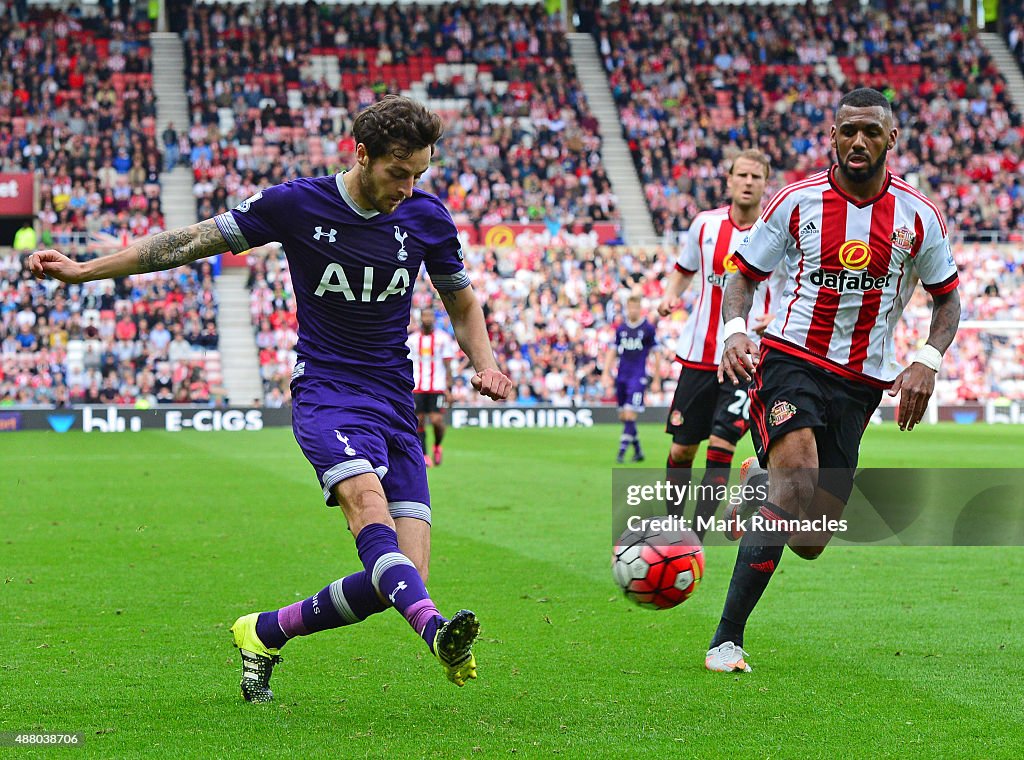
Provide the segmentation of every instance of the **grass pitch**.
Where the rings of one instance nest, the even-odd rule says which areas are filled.
[[[273,679],[277,702],[262,707],[244,703],[237,692],[240,669],[227,629],[238,615],[294,603],[360,566],[339,512],[323,508],[315,477],[285,428],[252,433],[147,432],[123,435],[32,433],[0,436],[0,731],[84,732],[80,757],[477,757],[518,756],[613,757],[1020,757],[1022,548],[832,548],[813,564],[787,554],[746,632],[754,672],[741,676],[705,673],[702,658],[722,607],[736,548],[709,547],[706,578],[693,598],[672,612],[651,612],[634,607],[620,596],[609,573],[610,473],[619,431],[614,427],[566,430],[453,430],[446,444],[446,464],[430,473],[434,504],[432,593],[443,612],[471,606],[483,622],[479,680],[460,690],[447,682],[417,636],[391,610],[355,626],[293,641]],[[873,466],[1013,466],[1019,459],[1021,435],[1016,427],[924,426],[907,435],[888,425],[867,431],[861,464]],[[641,428],[651,464],[660,462],[668,441],[655,425]],[[18,757],[55,750],[0,749]]]

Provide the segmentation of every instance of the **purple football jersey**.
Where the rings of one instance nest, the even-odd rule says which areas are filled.
[[[465,269],[456,226],[439,198],[417,189],[389,215],[360,208],[350,196],[340,174],[325,177],[301,178],[262,190],[230,211],[216,216],[216,222],[234,254],[271,242],[281,242],[288,260],[295,294],[298,323],[297,370],[328,371],[341,380],[405,404],[411,404],[412,368],[406,344],[414,282],[423,263],[436,290],[453,292],[471,284]]]
[[[643,378],[646,374],[647,357],[652,349],[656,344],[656,328],[645,319],[636,324],[622,323],[616,328],[615,343],[619,357],[617,379],[623,381]]]

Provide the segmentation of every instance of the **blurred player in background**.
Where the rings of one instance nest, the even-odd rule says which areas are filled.
[[[901,430],[912,430],[924,415],[943,354],[955,336],[960,314],[957,268],[950,249],[945,222],[933,202],[886,169],[887,153],[895,147],[898,135],[889,101],[878,91],[862,87],[840,99],[830,137],[837,161],[832,168],[782,189],[768,205],[735,258],[740,274],[728,281],[723,306],[726,336],[720,375],[737,389],[754,379],[750,392],[755,452],[768,471],[768,500],[758,509],[764,523],[751,523],[741,542],[720,623],[710,643],[704,666],[713,671],[750,671],[743,645],[745,624],[776,569],[787,544],[803,559],[819,557],[832,532],[802,533],[794,530],[794,519],[839,519],[851,494],[862,435],[885,390],[900,397],[897,421]],[[919,280],[934,299],[928,340],[902,372],[894,358],[894,329]],[[790,274],[777,318],[765,332],[760,349],[747,336],[747,321],[756,285],[785,263]]]
[[[442,443],[446,431],[445,411],[450,404],[451,364],[456,354],[456,342],[443,330],[435,330],[435,314],[432,305],[427,305],[420,314],[420,329],[408,336],[409,356],[413,364],[414,399],[425,466],[441,465],[443,456]],[[426,424],[428,420],[433,430],[433,444],[432,453],[428,453]]]
[[[719,505],[720,486],[727,484],[736,445],[749,427],[747,384],[736,386],[718,381],[718,367],[724,338],[721,308],[726,277],[737,270],[732,253],[740,248],[759,215],[770,169],[769,159],[758,150],[745,150],[735,156],[726,178],[731,205],[698,214],[691,223],[681,252],[668,280],[658,312],[663,318],[678,308],[681,294],[696,280],[696,306],[686,322],[676,350],[676,361],[682,365],[665,430],[673,437],[667,463],[669,481],[683,489],[691,482],[693,464],[702,441],[707,440],[706,469],[693,521],[701,541],[706,533],[700,524],[715,514]],[[770,321],[779,293],[767,284],[758,288],[752,312],[758,316],[750,331],[756,336]],[[670,510],[682,517],[686,499],[670,506]]]
[[[269,612],[246,614],[232,625],[233,640],[242,657],[241,694],[251,702],[271,701],[269,681],[281,649],[291,638],[351,624],[393,606],[423,640],[450,680],[460,686],[477,674],[471,646],[480,629],[474,613],[463,609],[450,620],[440,615],[425,587],[430,553],[430,500],[412,396],[412,371],[407,342],[414,282],[423,263],[448,313],[460,345],[477,371],[471,382],[481,394],[496,400],[509,397],[512,382],[497,369],[481,309],[465,269],[456,227],[441,200],[414,187],[428,167],[443,129],[440,118],[409,97],[389,96],[360,112],[353,122],[356,163],[347,173],[299,179],[261,190],[233,210],[185,228],[159,233],[112,255],[79,264],[53,249],[31,255],[29,263],[33,275],[77,283],[172,268],[229,250],[237,254],[273,241],[282,243],[288,257],[300,324],[292,382],[294,434],[317,474],[327,506],[340,505],[364,569],[333,582],[306,599]],[[253,565],[260,566],[260,548],[253,546]]]
[[[637,416],[644,411],[644,396],[649,377],[658,375],[656,369],[649,375],[647,370],[648,358],[656,344],[656,328],[642,313],[642,298],[638,295],[630,295],[627,300],[625,320],[617,325],[614,345],[609,347],[604,364],[604,379],[606,386],[611,386],[613,375],[619,418],[624,424],[616,461],[622,464],[630,445],[634,451],[632,462],[643,462],[644,458],[636,424]]]

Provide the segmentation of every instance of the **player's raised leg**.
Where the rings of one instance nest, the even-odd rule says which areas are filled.
[[[809,507],[814,497],[817,473],[817,452],[814,431],[810,428],[800,428],[787,433],[773,443],[769,452],[769,499],[759,510],[761,519],[753,522],[741,541],[720,623],[709,645],[705,665],[710,671],[750,671],[742,649],[746,623],[777,568],[790,535],[783,523],[795,519]]]
[[[400,550],[398,535],[380,482],[375,475],[366,473],[340,482],[335,487],[335,494],[356,540],[357,551],[375,589],[397,609],[440,661],[449,680],[462,687],[468,679],[476,678],[476,664],[471,647],[480,628],[473,613],[463,610],[450,621],[441,616],[427,592],[422,576],[412,560]]]
[[[741,539],[744,534],[743,523],[757,511],[764,502],[767,496],[768,472],[760,466],[755,455],[747,458],[740,464],[739,477],[742,494],[741,500],[731,501],[726,511],[725,518],[728,525],[724,534],[729,541],[736,541]]]
[[[450,621],[444,621],[436,633],[432,649],[444,668],[448,678],[461,687],[468,680],[476,677],[476,662],[471,647],[479,632],[479,625],[473,613],[467,610],[460,610]],[[395,517],[395,524],[401,551],[413,561],[423,580],[427,582],[430,551],[430,524],[421,519],[412,517]]]

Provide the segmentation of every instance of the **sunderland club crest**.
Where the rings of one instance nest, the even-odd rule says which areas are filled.
[[[916,234],[908,228],[904,226],[894,231],[891,238],[893,247],[908,252],[912,249],[916,241]]]
[[[769,415],[769,422],[774,427],[781,425],[793,417],[797,411],[796,407],[790,402],[783,400],[779,400],[773,405]]]

